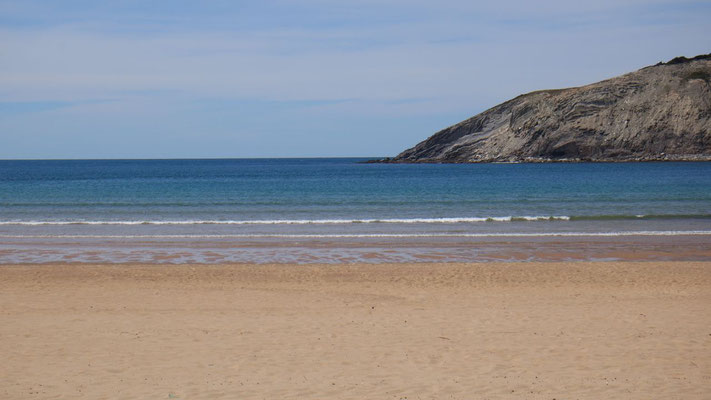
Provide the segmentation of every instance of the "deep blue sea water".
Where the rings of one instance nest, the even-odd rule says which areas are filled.
[[[325,159],[108,160],[0,161],[0,238],[14,250],[19,240],[36,238],[112,239],[221,238],[300,238],[304,240],[343,237],[488,237],[565,235],[630,235],[634,234],[677,235],[711,232],[711,163],[447,164],[363,164],[363,159],[337,158]]]

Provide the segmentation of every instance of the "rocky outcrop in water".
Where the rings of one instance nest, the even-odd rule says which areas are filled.
[[[391,159],[377,160],[381,162],[424,162],[439,163],[496,162],[598,161],[707,160],[711,160],[711,54],[689,58],[681,57],[614,78],[581,87],[538,91],[521,95],[462,122],[437,132],[431,137]]]

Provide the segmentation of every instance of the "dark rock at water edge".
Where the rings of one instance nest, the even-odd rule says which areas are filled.
[[[543,90],[521,95],[450,127],[443,129],[424,141],[394,157],[373,162],[411,163],[531,162],[626,161],[711,161],[711,54],[689,58],[681,57],[614,78],[581,87],[551,90]]]

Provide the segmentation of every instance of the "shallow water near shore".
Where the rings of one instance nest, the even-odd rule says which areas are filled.
[[[711,236],[711,163],[534,164],[409,165],[395,164],[364,164],[352,159],[112,160],[0,161],[0,263],[31,262],[258,262],[352,262],[588,260],[599,259],[709,259]]]

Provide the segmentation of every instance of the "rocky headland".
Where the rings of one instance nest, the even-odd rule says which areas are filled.
[[[374,162],[417,163],[521,162],[628,161],[682,161],[711,160],[711,54],[689,58],[681,57],[617,77],[581,87],[537,91],[521,95],[459,123],[444,129],[393,158],[388,158]]]

